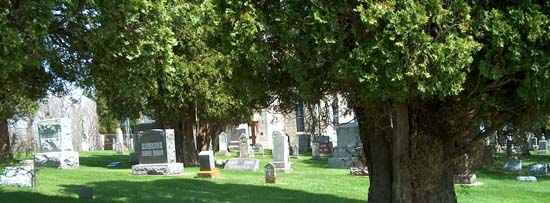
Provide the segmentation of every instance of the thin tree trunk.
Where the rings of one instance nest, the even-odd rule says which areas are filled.
[[[12,160],[13,158],[11,150],[11,145],[9,136],[8,123],[7,119],[3,118],[4,119],[0,119],[0,162],[7,162]]]

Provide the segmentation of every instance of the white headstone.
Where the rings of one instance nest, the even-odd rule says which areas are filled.
[[[245,135],[247,134],[242,133],[239,138],[239,157],[242,158],[248,158],[250,157],[249,150],[249,142],[248,136]]]
[[[226,133],[225,132],[221,132],[219,135],[218,139],[219,145],[219,153],[223,155],[226,155],[228,152],[228,138]]]
[[[288,172],[290,172],[291,168],[289,160],[289,149],[288,136],[285,135],[278,131],[274,131],[272,135],[273,137],[274,142],[273,153],[273,164],[276,166],[277,170]]]
[[[123,143],[123,133],[121,128],[117,128],[116,130],[115,149],[118,154],[122,154],[124,150]]]

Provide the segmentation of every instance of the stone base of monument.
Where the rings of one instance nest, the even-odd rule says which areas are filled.
[[[79,153],[75,151],[64,151],[60,152],[53,152],[37,153],[34,157],[35,165],[38,166],[55,167],[63,169],[74,169],[79,167]]]
[[[358,161],[359,160],[355,157],[342,157],[338,158],[329,158],[328,161],[328,168],[349,168],[354,166],[354,163]]]
[[[183,174],[184,168],[184,167],[183,163],[157,163],[155,164],[143,164],[133,165],[132,168],[132,174],[135,175],[179,175]]]
[[[538,154],[548,154],[548,150],[538,150]]]
[[[272,164],[275,165],[275,170],[278,172],[290,173],[292,172],[292,168],[291,167],[290,162],[286,162],[273,161]]]
[[[33,166],[14,166],[12,167],[6,167],[2,175],[0,175],[0,185],[14,186],[21,187],[34,187],[35,183],[35,171]]]
[[[219,170],[216,168],[213,169],[208,171],[200,171],[197,173],[197,177],[200,178],[217,178],[221,177]]]

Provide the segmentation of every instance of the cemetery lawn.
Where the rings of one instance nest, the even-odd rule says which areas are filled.
[[[288,174],[277,173],[277,184],[265,184],[263,166],[272,159],[270,155],[263,157],[256,156],[260,161],[260,172],[242,172],[221,170],[222,178],[216,179],[200,179],[195,177],[199,167],[185,167],[185,176],[131,176],[131,167],[128,162],[128,155],[117,155],[112,151],[100,151],[98,152],[80,152],[80,168],[75,170],[61,170],[50,168],[39,168],[37,174],[37,187],[33,189],[25,188],[0,187],[0,199],[4,202],[88,202],[78,200],[79,189],[85,186],[91,186],[94,191],[94,202],[252,202],[343,202],[347,203],[360,202],[366,202],[369,184],[368,177],[358,177],[350,176],[347,169],[327,169],[327,159],[315,160],[310,160],[310,156],[302,156],[298,159],[291,159],[293,172]],[[471,187],[455,185],[459,202],[550,202],[550,177],[539,178],[539,182],[533,183],[515,181],[517,174],[504,174],[501,169],[504,159],[499,158],[495,164],[481,169],[477,171],[478,181],[484,184],[480,186]],[[527,164],[535,162],[550,162],[550,156],[541,156],[524,157],[522,176],[527,173]],[[107,168],[106,165],[114,161],[120,161],[122,164],[114,168]],[[231,157],[218,157],[218,159],[226,159]]]

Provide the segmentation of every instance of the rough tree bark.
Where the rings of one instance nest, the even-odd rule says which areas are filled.
[[[177,160],[187,166],[195,166],[199,164],[198,157],[198,153],[196,152],[194,136],[193,129],[194,121],[191,119],[186,119],[185,115],[181,114],[176,122],[175,134],[176,150]]]
[[[9,136],[8,123],[7,119],[3,118],[1,119],[0,120],[0,162],[7,162],[12,160],[13,158],[11,150],[11,145]]]
[[[359,122],[360,132],[364,146],[370,177],[369,202],[386,202],[390,203],[417,202],[437,203],[442,202],[457,202],[454,190],[451,156],[446,149],[446,143],[430,126],[425,117],[417,115],[408,103],[393,103],[387,102],[366,106],[354,107]]]

